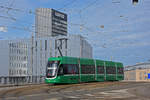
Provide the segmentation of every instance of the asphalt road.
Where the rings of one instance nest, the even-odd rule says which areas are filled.
[[[80,84],[62,85],[48,85],[44,84],[40,85],[34,85],[22,87],[3,88],[0,88],[0,100],[150,100],[150,83],[142,82],[97,82],[95,83],[84,83]]]

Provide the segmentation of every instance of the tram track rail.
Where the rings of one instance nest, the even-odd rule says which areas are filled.
[[[91,83],[87,83],[75,84],[55,85],[49,85],[45,84],[37,85],[30,85],[25,87],[15,88],[7,90],[4,90],[0,91],[0,98],[14,97],[18,97],[32,94],[39,94],[41,93],[50,94],[54,92],[64,93],[62,92],[66,91],[71,91],[84,89],[85,90],[89,90],[95,88],[99,88],[115,85],[123,85],[128,84],[130,83],[122,82],[93,82]]]
[[[6,89],[0,91],[0,98],[1,98],[9,96],[16,96],[14,97],[18,96],[18,94],[22,93],[22,92],[35,89],[40,86],[45,85],[46,84],[41,84],[43,85],[32,85],[20,86],[14,87],[7,90],[8,89],[4,90]]]

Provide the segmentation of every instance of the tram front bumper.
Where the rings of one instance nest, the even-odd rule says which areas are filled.
[[[57,78],[51,79],[53,78],[46,78],[45,81],[45,83],[49,84],[52,83],[60,83],[60,80]]]

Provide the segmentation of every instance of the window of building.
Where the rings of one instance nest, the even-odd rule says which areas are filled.
[[[11,75],[11,68],[9,71],[9,75]]]
[[[25,74],[26,74],[26,71],[22,72]]]
[[[47,40],[45,40],[45,52],[47,49]]]
[[[144,79],[147,80],[147,76],[145,76]]]
[[[27,61],[27,56],[23,56],[22,59],[23,61]]]
[[[40,40],[40,49],[42,52],[42,40]]]
[[[20,68],[19,72],[20,76],[22,74],[22,70]]]
[[[55,40],[55,49],[57,49],[57,40]]]

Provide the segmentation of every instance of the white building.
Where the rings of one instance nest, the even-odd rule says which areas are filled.
[[[92,58],[92,48],[91,46],[82,36],[78,35],[70,35],[66,36],[48,37],[38,38],[34,39],[33,43],[32,45],[31,39],[27,39],[9,40],[0,40],[0,45],[1,43],[0,50],[0,64],[1,62],[0,69],[0,77],[6,77],[8,78],[2,80],[6,81],[8,81],[11,83],[17,83],[36,82],[43,82],[45,75],[46,68],[47,62],[49,57],[68,56],[74,57],[91,58]],[[33,46],[33,50],[31,49]]]
[[[33,52],[34,58],[33,62],[34,68],[33,66],[34,73],[33,71],[33,76],[37,76],[39,78],[45,76],[46,67],[47,63],[49,57],[68,56],[74,57],[89,58],[93,58],[92,52],[92,48],[91,46],[82,36],[78,35],[70,35],[66,36],[51,37],[43,38],[38,38],[35,40],[34,47],[34,54]],[[35,78],[32,80],[36,81],[36,77],[32,77]]]
[[[13,40],[9,42],[9,79],[10,83],[12,83],[25,82],[27,77],[28,77],[28,61],[29,53],[28,55],[29,50],[28,45],[29,47],[28,43],[29,45],[29,40],[27,39],[21,39],[19,40]]]
[[[29,40],[27,39],[19,39],[17,40],[0,40],[0,46],[1,44],[0,49],[0,83],[13,83],[24,82],[26,81],[26,77],[28,76],[27,70],[29,66],[27,65],[28,63],[28,55],[29,57],[28,53],[29,49],[28,51],[28,44]]]

